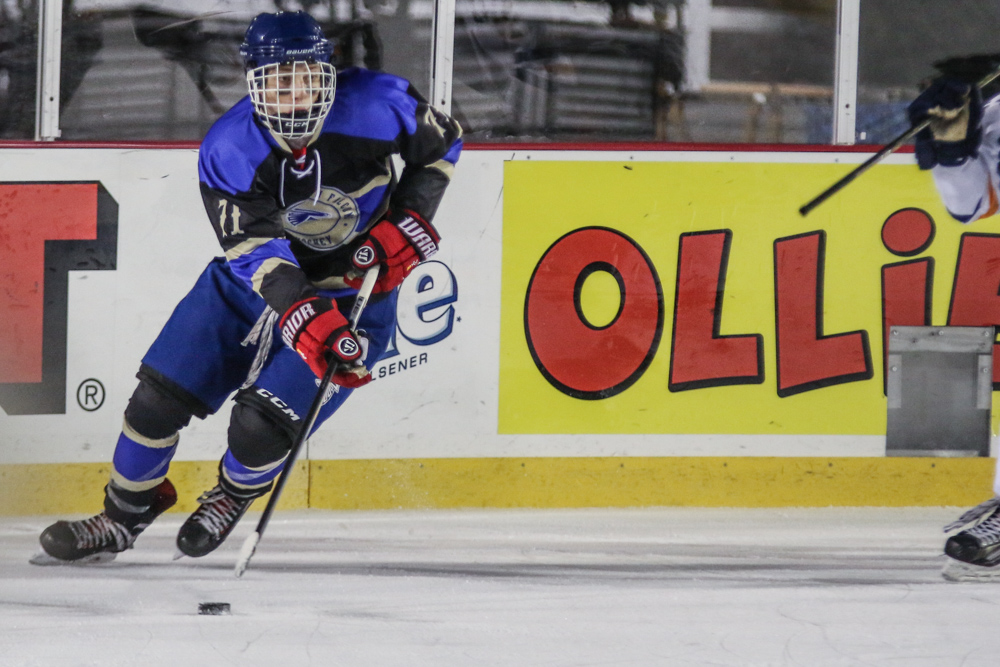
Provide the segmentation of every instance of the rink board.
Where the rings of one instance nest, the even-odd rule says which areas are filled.
[[[294,506],[341,508],[505,506],[968,504],[989,496],[993,459],[898,459],[885,457],[884,323],[982,326],[998,322],[997,277],[988,259],[1000,236],[992,219],[965,228],[949,218],[938,201],[928,174],[917,171],[910,154],[893,155],[804,219],[796,209],[869,155],[849,152],[466,150],[436,220],[444,239],[441,252],[403,284],[393,354],[374,367],[375,379],[311,440],[305,455],[310,473],[288,500]],[[42,506],[53,512],[88,511],[103,484],[139,360],[176,304],[219,249],[197,190],[196,149],[55,148],[0,148],[0,303],[0,513],[19,513]],[[229,406],[184,430],[171,476],[197,487],[210,482],[225,445]]]
[[[683,457],[536,457],[526,458],[316,460],[299,462],[279,501],[278,509],[381,510],[412,509],[627,507],[675,506],[698,507],[861,507],[970,506],[988,498],[994,472],[993,459],[963,458]],[[0,464],[0,515],[93,513],[101,508],[109,464]],[[217,462],[175,461],[169,475],[180,495],[173,512],[190,512],[197,508],[196,497],[216,483]],[[263,510],[267,496],[257,500],[252,508]]]

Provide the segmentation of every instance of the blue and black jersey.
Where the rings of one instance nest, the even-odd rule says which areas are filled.
[[[393,75],[350,67],[338,73],[336,95],[331,112],[304,151],[296,152],[256,120],[249,97],[240,100],[211,127],[199,151],[199,175],[204,204],[233,272],[280,314],[298,301],[315,294],[317,288],[349,291],[341,279],[351,266],[350,255],[365,239],[365,234],[389,209],[413,211],[427,221],[432,221],[461,151],[461,127],[451,118],[432,107],[407,81]],[[405,165],[398,177],[392,159],[397,154]]]

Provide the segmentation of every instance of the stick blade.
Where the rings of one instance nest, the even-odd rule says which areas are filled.
[[[260,532],[255,530],[245,540],[241,548],[234,572],[236,577],[240,578],[246,570],[250,560],[254,554],[260,539]]]

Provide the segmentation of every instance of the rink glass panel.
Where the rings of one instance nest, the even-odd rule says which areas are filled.
[[[863,0],[860,5],[860,26],[856,139],[858,143],[879,144],[886,143],[909,127],[905,108],[928,81],[941,73],[933,67],[936,62],[954,57],[997,52],[996,28],[1000,23],[1000,4],[975,0],[910,0],[904,4],[894,0]]]
[[[558,0],[456,0],[452,107],[472,142],[654,141],[830,144],[837,2],[831,0],[654,0],[593,2]],[[247,23],[258,11],[276,8],[271,3],[231,2],[219,13],[193,0],[146,3],[103,0],[64,0],[61,73],[61,138],[72,140],[197,140],[223,111],[244,94],[245,86],[237,50]],[[906,128],[905,107],[941,58],[995,52],[993,29],[1000,20],[1000,7],[974,0],[912,0],[904,9],[889,0],[861,1],[856,140],[860,143],[885,143]],[[410,79],[425,95],[429,95],[433,5],[432,0],[342,0],[304,3],[339,44],[339,62],[392,72]],[[0,7],[0,138],[29,139],[34,136],[39,0],[11,0]]]
[[[17,2],[0,2],[0,139],[32,139],[34,135],[37,80],[36,76],[38,51],[38,8],[35,0],[21,0]]]
[[[215,120],[247,92],[239,48],[249,21],[260,11],[278,11],[271,3],[245,1],[228,3],[223,11],[214,11],[195,0],[127,3],[100,0],[83,3],[66,0],[63,30],[60,121],[63,140],[199,140]],[[304,3],[337,46],[336,61],[339,67],[354,65],[391,72],[409,79],[425,96],[429,95],[432,4],[390,0],[383,2],[330,2]]]
[[[497,3],[486,0],[456,0],[452,109],[473,142],[679,141],[769,143],[829,143],[836,26],[834,0],[668,0],[610,1],[525,0]],[[272,3],[230,2],[220,12],[197,2],[114,2],[110,0],[64,0],[60,114],[62,140],[198,140],[223,111],[244,95],[245,86],[237,48],[247,24],[258,11],[275,9]],[[354,64],[402,75],[429,96],[433,0],[322,0],[303,3],[337,42],[339,65]],[[37,7],[32,0],[23,0],[22,19],[2,23],[6,31],[17,33],[0,71],[0,99],[18,120],[8,122],[3,134],[11,138],[31,138],[33,129]]]
[[[603,2],[457,0],[456,13],[453,98],[454,110],[471,141],[500,142],[660,141],[766,143],[829,143],[837,3],[820,0],[777,3],[765,0],[610,0]]]

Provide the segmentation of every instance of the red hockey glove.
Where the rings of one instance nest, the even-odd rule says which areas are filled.
[[[440,237],[432,225],[412,211],[403,210],[397,213],[391,211],[368,232],[368,239],[353,253],[352,262],[356,270],[345,277],[345,283],[356,289],[360,287],[364,271],[378,263],[384,265],[373,292],[378,293],[390,291],[400,285],[415,266],[437,252]]]
[[[331,300],[319,297],[311,297],[293,305],[282,317],[279,325],[283,341],[300,355],[319,378],[325,375],[329,362],[344,366],[333,375],[332,381],[336,384],[349,388],[361,387],[371,381],[371,377],[364,365],[359,365],[364,351],[357,337],[349,330],[348,322]]]

